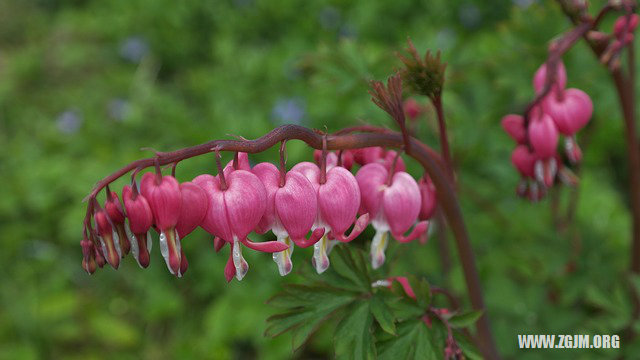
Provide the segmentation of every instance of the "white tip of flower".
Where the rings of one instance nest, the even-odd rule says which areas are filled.
[[[318,274],[322,274],[324,272],[329,268],[330,264],[327,251],[328,244],[329,240],[325,234],[320,240],[314,244],[314,253],[312,259],[312,263]]]
[[[130,240],[131,250],[131,252],[139,266],[142,268],[144,268],[140,265],[139,256],[140,255],[136,236],[131,232],[128,222],[126,222],[125,225],[125,231],[127,235],[127,236]]]
[[[249,268],[248,264],[242,255],[241,243],[236,239],[234,239],[233,253],[232,255],[233,261],[236,271],[236,278],[238,281],[242,280],[247,273]]]
[[[161,253],[163,257],[165,260],[167,267],[172,274],[174,274],[174,273],[171,268],[169,261],[169,253],[167,236],[165,232],[163,231],[162,230],[159,236],[159,241]]]
[[[293,265],[291,260],[291,256],[293,251],[294,245],[292,241],[291,241],[289,237],[283,238],[278,238],[278,241],[283,243],[289,246],[289,249],[285,250],[281,252],[273,253],[273,259],[276,263],[278,267],[279,275],[284,276],[290,273],[292,269]]]
[[[122,253],[118,234],[116,230],[113,230],[112,235],[115,249],[119,257],[122,258]]]
[[[385,251],[387,247],[388,241],[388,232],[384,231],[377,231],[373,239],[371,245],[370,255],[373,269],[377,269],[383,265],[385,261]]]

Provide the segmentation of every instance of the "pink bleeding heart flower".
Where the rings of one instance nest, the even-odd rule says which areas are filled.
[[[159,242],[161,252],[168,268],[172,274],[179,275],[182,254],[180,239],[175,229],[181,210],[182,198],[178,181],[172,176],[162,176],[161,174],[145,173],[141,180],[141,192],[147,201],[152,211],[155,226],[160,230]]]
[[[526,145],[518,145],[511,154],[511,162],[521,175],[521,180],[516,189],[517,196],[526,197],[530,194],[531,180],[535,177],[534,166],[537,158],[534,153],[532,153]],[[534,190],[537,194],[537,183],[533,183]]]
[[[328,152],[326,158],[326,165],[327,171],[331,168],[340,164],[339,157],[342,156],[342,162],[341,166],[349,170],[352,168],[354,160],[354,156],[352,152],[348,150],[342,150],[341,156],[339,152]],[[322,150],[315,149],[313,154],[315,162],[319,167],[322,160]]]
[[[567,79],[566,69],[563,62],[559,61],[556,66],[556,72],[554,82],[552,86],[552,90],[562,90],[566,87]],[[547,73],[547,64],[545,63],[540,66],[536,72],[533,79],[533,85],[536,93],[540,94],[543,90],[546,79]]]
[[[85,228],[83,232],[83,239],[80,243],[82,248],[83,255],[82,266],[88,274],[93,274],[97,268],[97,264],[95,259],[95,255],[94,246],[93,242],[88,239],[87,232],[88,230]]]
[[[581,150],[575,138],[575,134],[587,124],[591,117],[593,112],[593,104],[589,96],[579,89],[567,89],[561,94],[553,94],[544,100],[543,105],[546,113],[550,115],[554,121],[559,132],[565,135],[565,151],[570,161],[575,164],[581,161],[582,155]]]
[[[99,268],[103,268],[103,267],[106,263],[105,257],[104,257],[101,246],[98,246],[94,245],[93,247],[95,259],[97,264]],[[89,231],[89,235],[90,241],[94,244],[98,244],[99,240],[95,238],[99,236],[97,234],[94,229],[94,231]]]
[[[318,210],[316,189],[302,173],[290,171],[286,173],[283,184],[281,184],[281,174],[277,167],[270,163],[260,163],[254,167],[252,171],[262,181],[267,194],[266,209],[258,227],[271,229],[276,236],[278,241],[288,246],[287,250],[273,254],[273,259],[277,263],[279,272],[281,276],[287,275],[292,269],[291,255],[293,251],[293,244],[304,248],[315,244],[324,234],[325,228],[316,228],[307,241],[306,236],[313,226],[316,219]]]
[[[365,165],[369,163],[376,162],[383,158],[385,153],[384,149],[380,147],[367,147],[359,149],[353,151],[354,161],[360,165]]]
[[[102,253],[106,255],[107,262],[116,270],[119,266],[121,255],[121,248],[120,248],[118,235],[107,213],[104,209],[98,209],[94,215],[94,219],[99,238],[102,248]]]
[[[328,254],[335,243],[328,240],[332,238],[341,242],[349,242],[356,238],[367,226],[369,219],[369,214],[365,214],[356,219],[360,203],[360,191],[355,177],[347,170],[341,167],[335,167],[326,172],[325,182],[321,184],[321,171],[315,164],[308,162],[303,162],[294,166],[290,172],[300,172],[310,181],[317,193],[318,211],[317,218],[311,230],[315,231],[319,228],[324,228],[324,234],[320,240],[314,244],[314,254],[312,260],[313,265],[318,273],[326,271],[330,264]],[[345,233],[355,221],[355,225],[348,237]]]
[[[235,170],[240,170],[251,171],[251,168],[248,156],[248,154],[244,152],[238,152],[237,155],[238,160],[237,163],[237,168],[234,167],[234,160],[229,161],[225,167],[224,166],[224,171],[225,175],[229,172]]]
[[[151,250],[152,246],[151,236],[149,230],[153,224],[153,215],[150,207],[146,199],[134,189],[130,185],[123,186],[122,196],[127,215],[128,220],[127,230],[132,240],[131,245],[133,255],[140,267],[144,268],[148,267],[150,260],[149,254]]]
[[[431,219],[435,211],[437,203],[436,190],[434,185],[430,177],[426,174],[419,180],[418,185],[420,189],[421,197],[421,206],[419,216],[418,218],[421,220],[427,220]]]
[[[411,120],[416,120],[422,113],[423,109],[421,105],[413,98],[408,98],[410,99],[405,100],[403,104],[403,107],[406,114]]]
[[[129,253],[131,248],[130,241],[125,229],[125,215],[123,209],[116,192],[108,191],[106,202],[104,207],[112,222],[115,227],[119,237],[119,241],[123,256]]]
[[[512,153],[511,158],[512,163],[521,175],[523,177],[534,178],[534,165],[536,160],[536,156],[530,151],[526,145],[518,145]]]
[[[395,172],[401,172],[406,171],[406,167],[402,157],[398,156],[396,151],[392,150],[388,150],[385,154],[384,159],[380,160],[387,170],[390,170],[394,166]],[[395,162],[395,168],[394,165],[394,160]],[[397,156],[397,161],[396,159]]]
[[[639,14],[632,14],[630,15],[623,15],[617,18],[614,24],[614,32],[615,36],[619,39],[623,38],[625,35],[625,26],[628,34],[634,32],[638,25],[640,18]]]
[[[230,243],[232,250],[230,256],[234,266],[236,279],[240,280],[245,276],[248,270],[248,265],[242,254],[241,244],[258,251],[274,253],[286,250],[288,246],[276,241],[254,243],[248,240],[247,236],[259,223],[265,211],[267,198],[265,187],[257,176],[247,170],[234,170],[225,175],[222,182],[219,177],[206,174],[197,176],[192,182],[204,189],[208,199],[208,209],[201,226],[206,231]]]
[[[527,140],[527,134],[526,130],[524,126],[524,119],[522,116],[514,114],[508,114],[501,119],[501,124],[506,133],[519,144],[524,144]]]
[[[208,198],[204,190],[197,185],[191,182],[185,182],[180,184],[181,200],[182,198],[180,214],[176,226],[176,230],[178,237],[181,241],[201,224],[206,214],[208,207]],[[188,263],[183,248],[181,248],[181,264],[178,273],[178,277],[183,276],[188,268]]]
[[[551,116],[559,132],[566,136],[572,136],[585,126],[591,118],[593,111],[593,104],[589,96],[584,92],[578,89],[567,89],[560,93],[554,93],[550,96],[546,97],[543,103],[544,112]]]
[[[415,180],[406,172],[395,172],[389,183],[389,172],[382,164],[373,163],[363,166],[355,175],[362,194],[362,201],[364,209],[370,214],[372,224],[376,232],[371,245],[371,257],[373,269],[378,268],[385,262],[385,251],[388,241],[389,230],[396,240],[400,242],[410,242],[428,230],[429,221],[421,221],[416,225],[410,235],[404,236],[405,232],[416,222],[421,208],[421,195],[419,187]]]
[[[537,157],[541,159],[552,157],[556,154],[557,143],[558,141],[558,131],[556,126],[552,119],[549,115],[543,113],[539,116],[532,116],[528,128],[528,135],[530,143],[534,150]]]
[[[195,230],[203,221],[208,209],[208,198],[206,192],[199,186],[191,182],[184,182],[180,184],[181,200],[181,209],[176,226],[176,230],[180,239],[182,239]]]

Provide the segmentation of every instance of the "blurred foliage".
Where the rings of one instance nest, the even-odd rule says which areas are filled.
[[[280,279],[269,255],[245,252],[251,268],[244,281],[226,284],[223,274],[228,249],[216,255],[209,236],[199,229],[183,242],[191,266],[184,279],[176,279],[167,272],[156,245],[149,270],[140,271],[132,258],[127,258],[117,272],[105,268],[89,278],[81,269],[80,235],[85,206],[80,202],[97,180],[124,164],[151,153],[142,147],[170,150],[233,134],[252,139],[287,121],[332,130],[364,121],[390,127],[392,122],[368,100],[367,80],[384,78],[401,63],[394,56],[409,35],[420,52],[439,49],[448,65],[443,97],[455,163],[458,170],[461,203],[476,254],[494,334],[501,352],[508,358],[565,358],[569,352],[517,349],[517,334],[619,334],[630,314],[627,274],[630,234],[625,153],[620,112],[610,80],[583,43],[565,55],[570,86],[582,88],[594,99],[595,117],[580,137],[586,153],[578,189],[558,189],[556,195],[562,211],[576,195],[576,215],[570,223],[555,227],[549,198],[534,205],[514,197],[518,176],[508,161],[513,145],[498,124],[504,113],[521,111],[532,95],[531,75],[544,60],[548,41],[570,27],[553,1],[517,0],[328,1],[260,0],[196,1],[144,0],[2,0],[0,6],[0,260],[6,275],[0,285],[0,359],[62,358],[184,358],[238,359],[331,358],[335,322],[321,327],[301,350],[293,354],[288,336],[265,338],[266,320],[276,309],[264,303],[287,283],[306,281],[299,270],[309,266],[310,251],[298,249],[294,254],[294,274]],[[391,245],[385,272],[394,275],[415,274],[466,298],[463,274],[456,262],[449,277],[443,274],[435,239],[426,244]],[[622,341],[622,350],[572,350],[572,358],[606,358],[639,353],[639,344]],[[177,177],[183,181],[214,168],[211,155],[180,163]],[[437,148],[435,120],[431,111],[417,128],[423,140]],[[298,142],[289,143],[289,163],[311,159],[311,151]],[[352,245],[365,247],[372,235],[370,228]],[[251,161],[275,161],[274,148]],[[407,160],[411,174],[420,175],[418,164]],[[128,179],[121,179],[112,188],[123,186]],[[592,11],[604,2],[593,0]],[[602,25],[608,30],[614,18]]]

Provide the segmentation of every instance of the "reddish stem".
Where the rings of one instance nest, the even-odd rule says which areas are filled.
[[[218,170],[218,174],[220,182],[220,187],[223,191],[228,189],[228,188],[224,174],[224,170],[221,163],[221,157],[219,151],[221,150],[218,148],[215,149],[216,154],[215,158],[216,164]]]

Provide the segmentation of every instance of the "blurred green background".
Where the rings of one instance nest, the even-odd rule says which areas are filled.
[[[124,260],[118,272],[106,267],[89,277],[80,266],[82,255],[79,244],[85,207],[81,201],[97,180],[129,162],[152,154],[141,147],[170,150],[232,135],[254,138],[285,122],[332,130],[364,122],[393,127],[391,121],[368,100],[367,80],[384,78],[401,65],[395,56],[410,35],[420,52],[439,49],[448,64],[444,100],[452,147],[459,176],[461,202],[476,256],[495,337],[505,358],[609,358],[637,351],[637,345],[622,341],[622,350],[582,351],[517,350],[517,334],[619,334],[631,314],[627,291],[630,230],[625,152],[621,117],[610,80],[583,43],[565,56],[570,86],[584,89],[594,100],[595,114],[588,128],[580,134],[585,153],[578,189],[561,188],[541,202],[533,205],[514,196],[518,177],[509,160],[513,144],[500,128],[501,115],[521,111],[533,94],[530,78],[544,60],[548,41],[570,27],[553,1],[517,0],[330,1],[260,0],[197,1],[145,0],[0,0],[0,265],[4,274],[0,283],[0,359],[73,358],[81,359],[131,358],[159,359],[180,358],[240,359],[332,358],[331,326],[324,326],[301,352],[292,355],[288,334],[275,339],[264,338],[265,319],[276,310],[263,303],[286,283],[300,280],[295,274],[281,279],[269,255],[245,251],[251,267],[245,281],[226,284],[223,274],[228,249],[214,253],[210,236],[200,229],[182,242],[191,267],[183,279],[175,279],[167,270],[155,243],[150,268],[142,272],[130,256]],[[456,260],[449,276],[444,276],[434,234],[428,244],[392,245],[388,271],[394,275],[414,273],[465,298],[465,284]],[[215,169],[212,155],[181,162],[177,175],[182,182]],[[419,123],[421,139],[438,148],[432,110]],[[311,159],[311,151],[299,142],[288,143],[289,164]],[[556,202],[562,216],[573,197],[578,200],[574,219],[555,225],[551,210]],[[296,250],[293,270],[309,269],[311,250]],[[276,161],[276,150],[251,157],[253,161]],[[417,163],[406,159],[413,176],[421,176]],[[371,230],[352,245],[367,247]],[[126,178],[112,187],[119,190]],[[595,0],[591,11],[603,3]],[[603,26],[610,28],[613,16]]]

